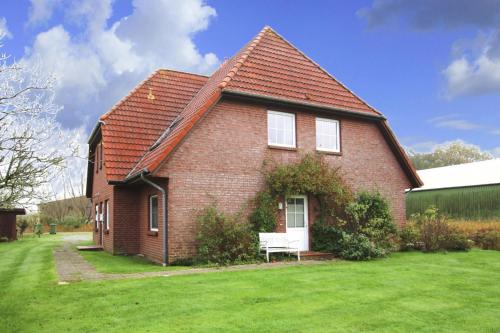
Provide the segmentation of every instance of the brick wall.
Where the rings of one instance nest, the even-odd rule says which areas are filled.
[[[93,183],[92,208],[94,218],[95,216],[95,205],[104,205],[106,200],[109,200],[109,207],[110,221],[109,230],[101,230],[104,228],[96,228],[96,224],[93,220],[94,226],[93,239],[95,244],[100,244],[102,235],[104,249],[109,252],[115,254],[143,254],[154,261],[161,262],[163,250],[162,244],[163,236],[162,228],[163,228],[162,220],[163,214],[161,209],[163,200],[160,192],[152,187],[141,182],[126,186],[118,185],[109,185],[106,180],[105,176],[106,164],[104,155],[104,162],[102,168],[96,173],[94,168]],[[159,225],[159,230],[156,236],[149,232],[149,196],[154,194],[158,195],[159,203],[158,219]],[[163,179],[150,179],[167,189],[167,182]]]
[[[315,151],[315,114],[284,108],[272,108],[273,110],[296,113],[296,134],[297,150],[290,150],[269,148],[267,144],[267,106],[224,100],[219,103],[195,128],[167,161],[162,166],[157,175],[169,178],[169,196],[168,205],[170,260],[195,255],[195,211],[215,201],[219,208],[227,212],[236,212],[253,197],[261,187],[263,180],[260,171],[264,160],[271,160],[277,163],[289,163],[297,160],[302,153]],[[410,182],[376,124],[366,121],[330,116],[341,121],[341,155],[325,155],[331,166],[340,166],[347,182],[356,190],[378,190],[389,199],[397,223],[403,223],[405,218],[404,189],[410,187]],[[278,231],[284,231],[284,211],[282,211]],[[310,215],[314,213],[314,200],[309,200]],[[311,225],[314,217],[310,216]]]
[[[139,229],[139,252],[149,258],[157,262],[162,262],[163,258],[163,214],[162,209],[163,203],[163,199],[160,191],[147,184],[142,186],[137,193]],[[149,217],[149,197],[156,194],[158,198],[158,232],[150,232]],[[160,179],[150,178],[150,180],[159,185],[168,192],[167,187],[167,181]]]
[[[103,230],[99,223],[99,229],[93,219],[94,226],[93,240],[95,244],[101,244],[101,238],[102,236],[104,250],[114,253],[113,234],[113,200],[113,186],[107,184],[105,173],[106,170],[105,157],[103,157],[102,169],[99,165],[94,165],[93,176],[92,206],[93,217],[95,220],[95,205],[102,205],[103,208],[106,200],[109,200],[110,212],[110,223],[109,230]],[[100,142],[96,145],[99,146]]]

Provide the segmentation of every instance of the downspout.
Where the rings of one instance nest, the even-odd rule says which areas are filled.
[[[167,208],[166,191],[162,187],[155,183],[145,177],[141,172],[140,177],[144,182],[160,191],[162,194],[162,208],[163,242],[163,266],[166,266],[168,263],[168,241]]]

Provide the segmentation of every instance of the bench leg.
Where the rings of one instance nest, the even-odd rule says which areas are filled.
[[[269,253],[270,252],[266,251],[266,259],[268,263],[269,261]]]
[[[298,262],[299,260],[300,262],[300,251],[297,251]]]

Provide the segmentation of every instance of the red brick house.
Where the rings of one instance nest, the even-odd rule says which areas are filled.
[[[195,255],[195,212],[216,200],[223,211],[235,212],[261,189],[263,180],[260,171],[264,160],[271,159],[284,163],[296,160],[302,152],[322,152],[332,166],[340,166],[345,177],[355,190],[378,190],[390,200],[394,216],[399,223],[405,220],[404,189],[421,186],[421,182],[382,114],[368,105],[337,80],[270,28],[266,27],[232,58],[224,62],[211,77],[168,70],[157,70],[100,119],[89,140],[90,145],[87,187],[87,196],[92,199],[96,220],[94,241],[112,253],[142,254],[155,261],[165,263]],[[296,197],[288,198],[280,213],[278,232],[286,232],[301,240],[303,251],[310,247],[309,228],[314,219],[314,206],[311,199],[298,193]]]

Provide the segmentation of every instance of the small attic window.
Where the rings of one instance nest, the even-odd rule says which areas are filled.
[[[150,151],[156,148],[168,135],[183,118],[184,117],[178,116],[172,121],[172,122],[170,126],[166,129],[154,144],[150,147]]]

